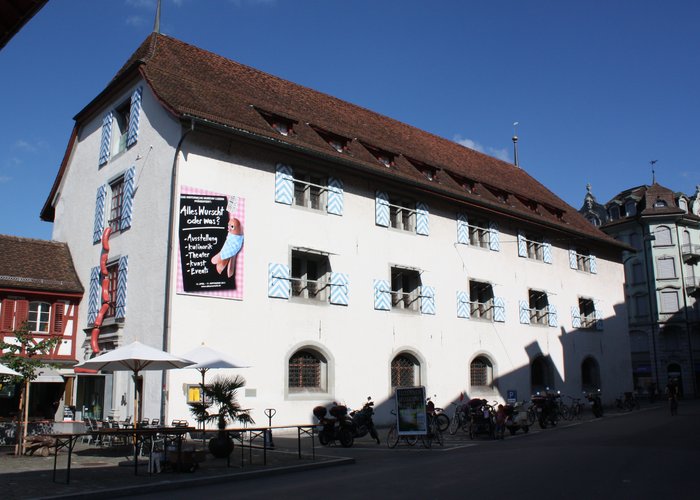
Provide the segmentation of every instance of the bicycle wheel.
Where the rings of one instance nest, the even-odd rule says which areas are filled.
[[[421,440],[424,448],[431,448],[432,444],[432,437],[430,432],[425,433],[427,434],[421,436]]]
[[[565,406],[561,406],[559,409],[559,412],[563,420],[571,420],[572,416],[569,407]]]
[[[418,436],[414,435],[412,435],[404,437],[405,442],[410,446],[414,446],[416,444],[418,440]]]
[[[450,424],[448,428],[448,432],[452,435],[456,434],[457,430],[462,426],[462,419],[459,415],[459,413],[455,413],[452,418],[450,422]]]
[[[530,425],[533,425],[537,419],[537,415],[536,410],[534,406],[531,406],[527,411],[527,418]]]
[[[433,438],[436,443],[440,446],[444,446],[444,443],[443,432],[438,429],[435,429],[435,431],[433,434]]]
[[[437,423],[437,426],[440,432],[444,432],[448,430],[448,428],[450,425],[450,421],[449,417],[445,414],[441,413],[436,415],[435,419]]]
[[[390,427],[388,432],[387,435],[386,441],[389,448],[395,448],[397,445],[399,440],[399,436],[397,427],[395,425],[391,427]]]

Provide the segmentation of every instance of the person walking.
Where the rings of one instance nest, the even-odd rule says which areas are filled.
[[[675,378],[669,380],[666,388],[666,392],[669,400],[670,410],[672,416],[676,416],[678,411],[678,403],[679,389],[677,381]]]

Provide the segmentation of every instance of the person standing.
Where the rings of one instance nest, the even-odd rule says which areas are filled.
[[[677,381],[675,378],[669,380],[666,388],[666,392],[669,400],[670,410],[672,416],[676,416],[678,411],[678,403],[679,389]]]

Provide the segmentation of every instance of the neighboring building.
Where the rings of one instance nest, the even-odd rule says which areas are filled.
[[[253,367],[237,371],[248,379],[240,402],[263,424],[265,407],[278,409],[273,424],[308,422],[314,405],[340,401],[359,406],[369,394],[376,399],[378,421],[388,420],[394,386],[423,385],[444,404],[461,396],[503,399],[511,389],[521,400],[546,387],[575,395],[601,386],[608,399],[632,387],[621,253],[626,247],[593,227],[582,216],[521,169],[365,109],[247,67],[156,32],[146,40],[107,87],[79,113],[66,154],[41,216],[54,223],[53,238],[68,243],[80,278],[91,287],[78,321],[84,334],[80,359],[136,339],[179,355],[203,343],[249,362]],[[160,373],[142,371],[142,417],[191,420],[187,403],[200,379],[197,371],[184,369]],[[104,411],[122,418],[131,415],[132,387],[129,374],[119,372],[84,379],[93,389],[104,388]],[[105,277],[109,284],[107,298],[99,289]]]
[[[41,358],[55,367],[41,370],[41,374],[31,383],[29,417],[34,418],[63,418],[63,405],[53,404],[64,399],[82,402],[86,396],[75,394],[75,376],[72,367],[76,362],[76,340],[78,336],[78,322],[79,306],[83,293],[83,288],[76,274],[68,246],[64,243],[0,235],[0,335],[5,343],[13,343],[14,332],[25,324],[37,342],[57,335],[61,338],[50,354]],[[19,391],[15,391],[13,386],[6,384],[0,394],[0,419],[10,417],[17,412]]]
[[[697,394],[700,387],[700,243],[700,185],[693,196],[676,193],[655,183],[625,190],[604,205],[597,204],[589,189],[580,212],[590,221],[598,220],[602,230],[637,250],[625,254],[624,260],[626,275],[625,293],[629,315],[630,341],[635,388],[640,393],[647,392],[652,382],[662,391],[671,378],[679,379],[681,389],[686,395]]]

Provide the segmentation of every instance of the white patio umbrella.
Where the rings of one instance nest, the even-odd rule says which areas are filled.
[[[0,375],[17,376],[21,376],[21,374],[4,365],[0,362]]]

